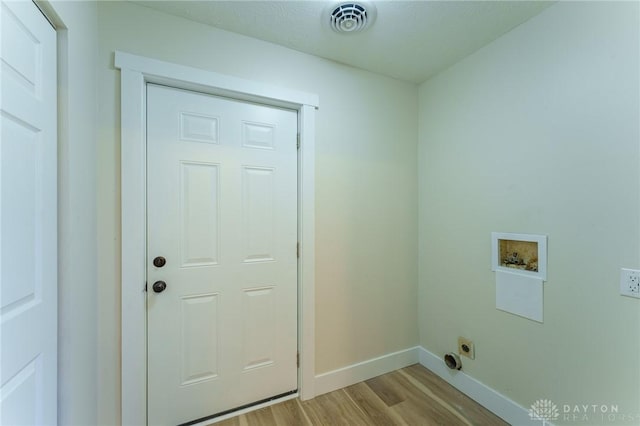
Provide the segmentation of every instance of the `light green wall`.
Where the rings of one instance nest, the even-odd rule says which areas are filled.
[[[54,0],[39,4],[58,27],[58,112],[59,116],[58,139],[58,425],[94,425],[97,420],[97,321],[96,308],[98,291],[96,269],[96,173],[95,169],[96,151],[95,133],[96,109],[95,53],[97,45],[97,5],[93,2],[85,2]]]
[[[557,404],[618,404],[621,413],[640,415],[640,300],[619,296],[620,267],[640,268],[639,6],[637,2],[560,2],[419,87],[419,193],[419,298],[420,344],[438,356],[456,349],[456,338],[461,335],[476,342],[476,360],[463,359],[465,372],[527,408],[539,398],[549,398]],[[490,268],[491,231],[548,234],[548,280],[544,285],[544,325],[495,310],[495,280]],[[592,416],[593,424],[603,422]]]
[[[118,50],[317,94],[321,104],[316,119],[316,374],[323,373],[416,345],[418,338],[417,303],[417,161],[417,86],[331,62],[267,43],[164,14],[127,2],[99,2],[99,22],[98,79],[99,83],[98,207],[99,251],[99,365],[100,419],[103,424],[118,423],[120,404],[120,201],[119,72],[113,68],[113,51]]]

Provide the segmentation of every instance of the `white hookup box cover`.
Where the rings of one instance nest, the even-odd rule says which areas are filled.
[[[531,277],[514,273],[500,271],[496,271],[496,308],[520,316],[543,323],[543,280],[536,277]]]

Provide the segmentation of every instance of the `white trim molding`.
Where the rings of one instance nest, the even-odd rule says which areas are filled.
[[[166,84],[176,87],[194,90],[231,97],[236,99],[256,101],[267,105],[286,106],[298,109],[303,106],[319,107],[318,95],[279,87],[259,82],[244,79],[204,70],[158,60],[122,52],[115,51],[115,68],[123,70],[131,70],[143,75],[147,81],[159,84]]]
[[[447,367],[442,358],[421,347],[419,349],[419,363],[434,373],[463,393],[510,424],[522,426],[540,426],[540,422],[531,418],[527,409],[462,371],[452,370]],[[548,425],[553,426],[551,423],[547,422]]]
[[[315,111],[318,106],[318,96],[203,70],[115,51],[115,67],[121,70],[121,159],[122,247],[121,318],[122,368],[121,372],[122,424],[147,425],[146,326],[146,134],[146,83],[153,83],[297,110],[301,145],[298,157],[299,201],[299,231],[300,253],[298,268],[299,310],[298,320],[300,361],[299,380],[299,393],[302,399],[314,398],[315,331],[314,314],[315,237],[314,233]]]
[[[316,395],[319,395],[343,388],[414,364],[418,363],[419,357],[419,347],[415,347],[391,353],[375,358],[321,374],[315,377],[315,389]]]
[[[299,385],[299,392],[301,400],[307,400],[315,397],[314,383],[315,367],[315,179],[315,107],[310,105],[302,105],[299,111],[300,148],[298,152],[298,235],[300,247],[298,270],[298,309],[299,315],[298,342],[300,354]]]

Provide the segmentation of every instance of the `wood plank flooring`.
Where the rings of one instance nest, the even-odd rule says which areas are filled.
[[[298,399],[294,399],[216,423],[215,426],[335,426],[342,425],[346,426],[429,425],[444,425],[448,426],[465,425],[508,425],[508,424],[419,364],[404,368],[303,402]]]

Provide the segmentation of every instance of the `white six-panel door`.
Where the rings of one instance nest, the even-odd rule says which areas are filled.
[[[1,354],[0,425],[52,425],[57,423],[57,213],[56,82],[56,32],[31,1],[2,1],[0,5],[1,24],[0,153],[0,290]]]
[[[297,390],[297,250],[297,112],[149,84],[147,91],[148,355],[148,424],[181,424],[289,392]],[[164,266],[154,266],[154,260],[159,257],[166,259]]]

